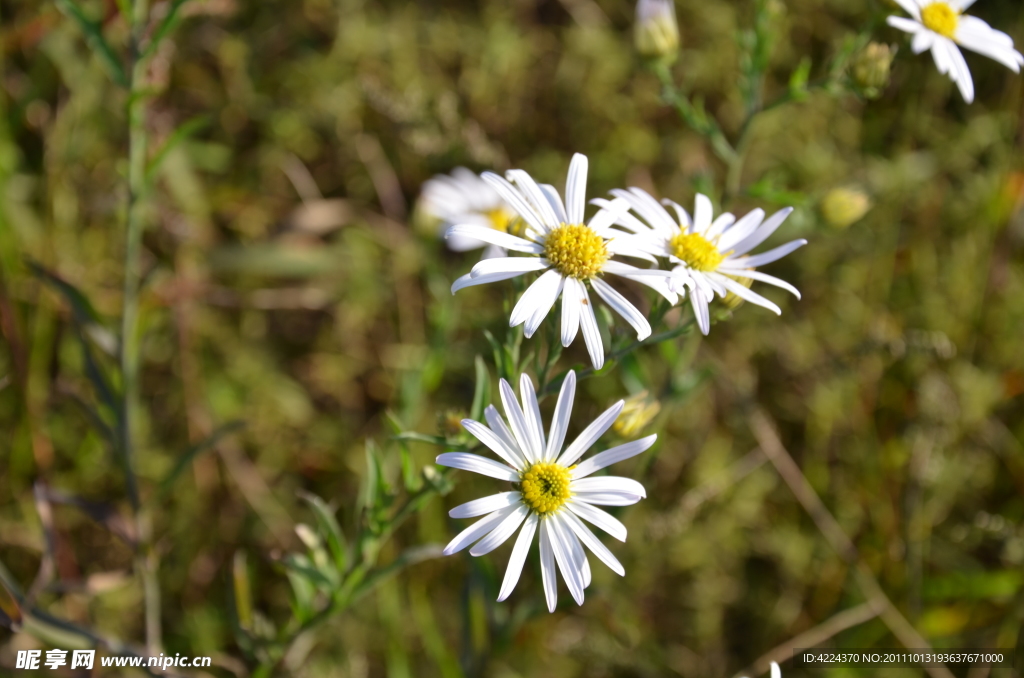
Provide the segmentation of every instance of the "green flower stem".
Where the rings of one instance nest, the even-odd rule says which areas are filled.
[[[642,347],[654,345],[682,336],[690,331],[693,325],[693,321],[690,317],[679,326],[653,335],[643,340],[637,340],[606,355],[606,366],[611,362],[619,359]],[[565,375],[561,376],[544,385],[538,392],[538,398],[543,398],[556,392],[561,386]],[[598,371],[592,367],[588,367],[577,373],[577,382],[595,375]]]
[[[147,653],[154,656],[159,653],[162,643],[160,590],[158,576],[158,558],[152,548],[150,523],[141,510],[138,489],[132,462],[138,448],[134,428],[138,403],[139,353],[139,290],[141,278],[140,254],[144,227],[142,211],[146,177],[147,132],[146,128],[147,94],[145,89],[147,60],[140,57],[141,43],[148,25],[149,15],[149,0],[134,0],[131,19],[129,94],[127,111],[129,134],[128,199],[126,221],[122,324],[121,328],[120,363],[122,378],[122,395],[120,425],[120,440],[129,496],[136,524],[138,539],[134,565],[142,580]]]

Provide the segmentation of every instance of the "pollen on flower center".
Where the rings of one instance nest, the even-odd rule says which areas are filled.
[[[583,280],[591,278],[599,273],[610,256],[603,238],[588,227],[582,224],[563,224],[548,233],[544,241],[545,250],[544,255],[550,262],[553,267],[565,276]]]
[[[696,270],[706,272],[717,270],[724,258],[715,245],[699,234],[695,233],[689,234],[681,232],[670,240],[670,246],[674,255]]]
[[[521,491],[522,501],[534,511],[540,514],[550,513],[560,508],[570,496],[570,485],[571,479],[569,469],[558,464],[541,462],[533,465],[521,475]]]
[[[951,39],[953,38],[959,22],[959,13],[948,4],[942,1],[937,1],[921,9],[922,23],[929,29],[938,34]]]

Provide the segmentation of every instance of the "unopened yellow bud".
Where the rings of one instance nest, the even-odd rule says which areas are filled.
[[[673,0],[639,0],[636,6],[636,20],[634,26],[634,39],[637,52],[646,59],[671,63],[678,57],[680,38]]]
[[[846,228],[862,218],[872,208],[872,200],[865,192],[857,188],[848,187],[831,189],[822,199],[820,207],[822,215],[828,224],[839,229]]]
[[[892,63],[897,51],[896,47],[878,43],[870,43],[857,54],[852,63],[851,72],[853,80],[866,98],[873,99],[879,97],[889,83]]]
[[[622,411],[613,425],[613,430],[622,437],[627,438],[635,436],[647,426],[660,411],[660,404],[655,400],[651,399],[646,391],[642,391],[627,398]]]
[[[728,291],[722,302],[727,309],[734,310],[744,303],[745,300],[731,291]],[[736,282],[749,289],[752,285],[753,280],[751,278],[736,276],[728,276]]]

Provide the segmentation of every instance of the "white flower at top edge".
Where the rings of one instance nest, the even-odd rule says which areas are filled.
[[[782,678],[781,670],[779,664],[773,661],[770,665],[770,678]]]
[[[676,264],[669,279],[670,288],[681,295],[688,289],[692,308],[702,333],[708,335],[710,327],[709,305],[716,293],[723,298],[729,291],[745,300],[781,314],[779,307],[737,280],[742,279],[765,282],[787,290],[799,298],[799,291],[787,282],[755,270],[759,266],[778,260],[806,243],[803,239],[795,240],[763,253],[751,255],[746,254],[770,237],[794,209],[786,207],[765,220],[764,210],[756,209],[738,220],[731,214],[725,213],[713,220],[713,209],[710,199],[697,193],[693,220],[681,206],[669,200],[663,201],[674,209],[675,217],[645,191],[635,187],[628,190],[616,189],[611,193],[628,204],[643,221],[630,214],[619,216],[618,224],[638,235],[650,254],[665,257]],[[611,204],[602,200],[597,204]]]
[[[890,16],[887,21],[891,26],[913,35],[912,50],[916,55],[930,49],[939,72],[949,76],[957,85],[965,101],[970,104],[974,98],[974,88],[971,74],[958,45],[999,62],[1018,73],[1024,64],[1024,56],[1014,49],[1013,39],[1005,33],[994,29],[981,19],[963,14],[976,0],[895,0],[913,18]]]
[[[530,272],[543,272],[521,297],[512,312],[509,326],[524,324],[526,338],[533,335],[556,302],[561,297],[561,340],[563,346],[569,346],[581,328],[594,368],[598,369],[604,365],[604,349],[588,288],[592,290],[632,326],[641,340],[651,335],[651,327],[640,311],[601,277],[609,273],[645,284],[676,304],[677,296],[669,287],[663,272],[639,268],[611,259],[615,255],[636,257],[654,261],[639,245],[636,238],[612,227],[618,216],[629,208],[624,201],[614,202],[584,223],[588,162],[585,155],[575,154],[568,172],[565,204],[552,185],[539,185],[523,170],[509,170],[507,180],[492,173],[485,173],[481,176],[506,200],[525,223],[522,236],[470,224],[458,224],[448,230],[447,237],[467,237],[479,239],[512,251],[534,256],[483,260],[453,284],[452,293],[465,287],[509,279]]]
[[[624,575],[623,566],[583,521],[588,522],[623,542],[628,534],[624,525],[597,505],[621,506],[634,504],[647,495],[642,485],[632,479],[610,476],[589,477],[597,471],[646,451],[657,439],[655,435],[614,447],[579,462],[584,453],[612,426],[625,404],[620,400],[594,420],[573,442],[563,449],[575,394],[576,374],[570,370],[562,384],[548,434],[544,432],[534,386],[525,373],[520,380],[521,407],[507,381],[500,380],[500,393],[508,424],[492,405],[484,411],[488,426],[467,418],[461,424],[478,440],[500,457],[504,463],[471,453],[449,452],[436,457],[439,465],[466,470],[513,483],[514,490],[484,497],[458,506],[448,513],[453,519],[485,516],[455,537],[443,551],[447,556],[474,544],[469,553],[474,556],[485,555],[505,542],[522,526],[511,555],[498,598],[501,602],[511,594],[519,579],[535,534],[539,535],[542,580],[548,610],[554,612],[557,602],[556,566],[576,603],[583,605],[585,589],[591,582],[591,570],[583,545],[617,574]]]
[[[504,232],[515,231],[518,219],[515,213],[494,189],[473,172],[463,167],[457,167],[448,175],[437,175],[424,183],[421,191],[420,204],[425,214],[440,221],[444,230],[456,224],[471,224]],[[458,236],[446,239],[448,247],[455,251],[466,251],[487,246],[483,258],[501,257],[507,255],[504,249],[475,238]]]

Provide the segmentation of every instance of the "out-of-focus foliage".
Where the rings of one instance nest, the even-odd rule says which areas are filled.
[[[949,647],[1014,647],[1024,619],[1024,358],[1024,140],[1022,79],[994,62],[967,54],[979,95],[966,107],[950,82],[878,20],[885,4],[863,0],[792,0],[771,3],[773,37],[765,100],[825,76],[828,60],[874,21],[873,40],[901,44],[889,84],[875,101],[812,90],[757,118],[739,193],[725,209],[798,207],[776,238],[806,237],[812,244],[768,269],[803,290],[802,301],[769,290],[783,316],[742,304],[706,338],[690,337],[638,353],[610,377],[583,382],[577,417],[585,422],[615,399],[645,389],[660,402],[658,446],[621,470],[646,484],[648,500],[618,513],[630,530],[629,542],[611,546],[628,571],[622,580],[597,564],[585,606],[544,613],[535,555],[509,603],[494,603],[510,544],[485,558],[454,557],[415,564],[291,649],[276,670],[300,676],[728,676],[802,632],[863,601],[849,569],[830,548],[757,448],[747,415],[756,404],[778,422],[783,441],[897,606],[931,643]],[[136,462],[143,499],[163,502],[153,516],[166,651],[215,656],[215,675],[244,675],[259,662],[235,628],[278,629],[295,611],[286,566],[333,558],[323,517],[300,490],[326,498],[349,536],[372,520],[365,479],[385,493],[416,482],[402,471],[428,465],[439,448],[410,440],[406,466],[394,443],[376,458],[365,443],[403,428],[439,434],[438,413],[468,411],[474,401],[475,355],[489,353],[482,328],[504,337],[507,299],[497,285],[449,295],[449,284],[474,262],[407,225],[420,183],[461,163],[477,169],[523,167],[544,181],[559,181],[574,150],[589,154],[594,194],[626,183],[690,204],[696,189],[720,198],[726,168],[659,98],[660,86],[632,53],[633,4],[624,0],[548,0],[417,2],[191,0],[174,41],[164,42],[151,67],[150,146],[158,150],[182,123],[207,116],[163,156],[146,209],[141,442]],[[37,600],[60,617],[128,640],[142,637],[142,605],[130,548],[115,533],[124,503],[123,475],[81,403],[95,401],[79,332],[98,361],[109,365],[120,310],[127,138],[124,95],[74,26],[48,1],[0,2],[0,314],[4,319],[0,375],[0,559],[27,590],[49,552],[56,577]],[[675,76],[733,136],[743,121],[737,34],[753,28],[753,1],[677,2],[682,45]],[[432,500],[383,547],[385,563],[407,546],[445,542],[460,528],[445,512],[495,484],[458,473],[455,492]],[[827,225],[819,202],[830,190],[856,185],[872,208],[845,230]],[[247,426],[196,457],[164,496],[159,485],[185,450],[231,419]],[[1017,0],[983,0],[971,10],[1024,43],[1024,18]],[[40,524],[38,482],[107,507],[101,522],[74,506],[53,503],[51,525]],[[29,269],[30,258],[89,295],[96,318],[74,318],[67,299]],[[832,641],[850,647],[898,645],[877,618],[845,631]],[[112,1],[82,3],[116,45],[126,32]],[[1,632],[0,667],[37,640]],[[561,361],[586,363],[582,347],[574,344]]]

